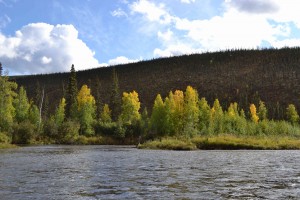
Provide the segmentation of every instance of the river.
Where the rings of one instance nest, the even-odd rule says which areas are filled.
[[[139,150],[133,147],[111,146],[37,146],[14,149],[0,150],[0,200],[50,199],[60,200],[75,199],[206,199],[300,199],[300,151],[177,151]]]

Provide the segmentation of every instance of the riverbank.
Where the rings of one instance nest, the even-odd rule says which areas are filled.
[[[300,139],[296,137],[286,136],[282,137],[276,136],[240,136],[225,134],[220,135],[212,136],[198,136],[190,140],[181,139],[173,138],[164,138],[159,140],[149,141],[138,145],[138,149],[154,149],[177,150],[194,150],[198,149],[209,150],[237,150],[241,149],[258,150],[296,150],[300,149]]]
[[[17,148],[17,146],[12,144],[4,143],[0,143],[0,149],[4,149],[13,148]]]

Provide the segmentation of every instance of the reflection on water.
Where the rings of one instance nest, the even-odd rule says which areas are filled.
[[[194,151],[190,152],[138,150],[131,147],[103,146],[42,146],[40,147],[27,147],[18,149],[0,150],[0,199],[300,199],[300,151]]]

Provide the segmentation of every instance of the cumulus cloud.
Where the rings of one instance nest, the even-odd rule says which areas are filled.
[[[269,0],[227,0],[227,3],[234,7],[240,11],[250,13],[260,14],[263,13],[273,13],[278,11],[279,9],[278,5],[273,1]]]
[[[138,13],[144,15],[149,21],[154,22],[158,22],[161,24],[168,24],[172,21],[172,17],[165,9],[165,5],[163,4],[156,5],[155,3],[150,2],[146,0],[140,0],[136,2],[135,2],[132,4],[130,6],[132,13]]]
[[[257,15],[249,15],[240,13],[236,11],[231,11],[226,13],[222,16],[216,16],[210,19],[206,20],[197,20],[177,19],[176,28],[180,30],[187,31],[187,36],[199,44],[203,49],[214,50],[226,49],[235,48],[254,48],[260,45],[263,40],[270,41],[274,40],[275,36],[282,35],[286,35],[287,28],[282,24],[279,25],[275,24],[270,24],[266,18],[261,17]]]
[[[83,41],[78,38],[78,32],[73,25],[56,25],[56,26],[44,23],[33,23],[27,25],[16,31],[15,36],[6,36],[0,33],[0,60],[8,71],[13,74],[32,74],[56,72],[67,71],[69,70],[71,65],[75,65],[76,71],[99,66],[98,62],[95,58],[94,53]]]
[[[170,41],[173,35],[173,32],[169,29],[165,32],[158,31],[157,35],[158,37],[159,38],[163,40],[164,41]]]
[[[300,30],[300,16],[295,0],[287,0],[283,1],[279,0],[224,0],[224,4],[222,4],[222,12],[209,18],[204,19],[200,18],[189,19],[188,17],[182,18],[172,13],[165,4],[156,4],[146,0],[139,0],[130,5],[133,13],[138,13],[148,20],[148,24],[153,26],[153,22],[157,24],[156,37],[161,42],[159,47],[154,49],[153,53],[155,57],[160,57],[178,55],[185,53],[190,53],[206,51],[213,51],[225,49],[248,48],[256,48],[266,43],[275,47],[296,46],[299,44],[300,38],[295,35],[293,36],[293,24]],[[190,3],[193,1],[187,0],[181,0],[182,3]],[[167,23],[163,23],[162,19],[168,19]],[[169,30],[167,31],[161,31],[161,28]]]

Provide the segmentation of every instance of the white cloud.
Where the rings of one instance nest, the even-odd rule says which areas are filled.
[[[118,9],[111,12],[111,15],[115,17],[120,17],[124,16],[127,17],[127,13],[120,8],[118,8]]]
[[[179,0],[183,3],[190,4],[190,3],[194,3],[196,1],[194,0]]]
[[[159,38],[160,38],[164,41],[170,41],[173,35],[173,32],[169,29],[165,32],[158,31],[157,35],[158,37]]]
[[[52,62],[52,58],[49,58],[45,56],[43,56],[41,60],[42,64],[48,64]]]
[[[196,49],[192,48],[189,44],[179,43],[177,44],[172,44],[168,45],[165,49],[161,50],[163,49],[156,48],[153,53],[155,57],[168,57],[181,55],[186,54],[196,53],[201,51],[200,49]]]
[[[232,48],[254,48],[260,45],[263,40],[269,41],[273,41],[277,35],[285,35],[287,28],[282,25],[271,25],[266,18],[258,15],[251,15],[240,13],[234,10],[230,10],[222,16],[216,16],[210,19],[206,20],[197,20],[177,19],[176,28],[180,30],[187,31],[187,37],[193,40],[197,43],[203,48],[209,50],[216,50]]]
[[[132,4],[130,6],[132,13],[139,13],[146,16],[145,17],[150,21],[153,22],[158,22],[161,24],[169,24],[172,20],[172,16],[164,9],[166,9],[164,4],[161,4],[157,5],[153,3],[146,0],[138,0],[140,1],[135,2]]]
[[[242,12],[253,13],[257,14],[268,13],[274,13],[278,11],[279,9],[278,5],[273,1],[269,0],[230,0],[226,0],[226,2],[237,9]]]
[[[127,57],[123,56],[119,56],[119,57],[109,60],[108,63],[110,65],[116,65],[121,64],[132,63],[140,61],[142,59],[128,59]]]
[[[163,57],[203,51],[212,51],[228,49],[245,48],[256,48],[260,46],[265,42],[269,43],[275,47],[292,46],[298,45],[300,38],[290,38],[292,34],[292,30],[291,23],[300,28],[300,15],[295,1],[291,0],[282,1],[280,0],[268,0],[264,1],[256,0],[224,0],[221,14],[206,19],[196,18],[192,20],[188,18],[181,18],[175,15],[172,15],[167,6],[163,4],[155,4],[150,1],[144,0],[139,0],[131,5],[132,12],[141,14],[147,20],[144,26],[155,26],[152,24],[156,23],[157,32],[157,37],[161,43],[158,47],[154,49],[153,53],[155,57]],[[164,29],[168,27],[168,31],[164,32],[160,30],[162,23]],[[191,0],[181,0],[182,3],[191,3]],[[168,19],[166,22],[162,19]]]
[[[78,32],[73,25],[58,25],[54,26],[46,23],[33,23],[25,26],[16,32],[15,36],[6,36],[0,33],[0,59],[6,69],[15,74],[30,74],[45,73],[67,71],[69,70],[71,65],[74,64],[76,70],[81,70],[94,67],[98,67],[99,65],[98,61],[94,58],[94,53],[83,41],[78,38]]]
[[[10,17],[6,15],[2,16],[0,18],[0,29],[5,28],[11,21]]]

